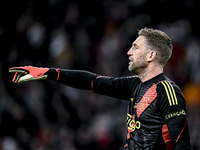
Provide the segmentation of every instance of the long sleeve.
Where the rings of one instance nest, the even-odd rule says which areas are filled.
[[[100,94],[105,95],[112,97],[126,100],[130,100],[130,98],[134,88],[140,83],[140,79],[136,76],[124,77],[119,77],[113,78],[115,77],[97,76],[99,77],[95,77],[93,81],[93,91]]]
[[[48,72],[46,74],[48,75],[48,79],[59,82],[60,83],[79,89],[87,90],[91,90],[91,84],[93,79],[96,75],[93,73],[87,71],[79,70],[62,69],[58,69],[50,68]]]
[[[189,135],[187,122],[187,118],[186,116],[182,116],[180,117],[174,118],[168,121],[167,120],[167,125],[171,139],[172,139],[173,147],[175,147],[175,150],[191,150],[191,146],[190,139],[188,135]]]
[[[186,103],[184,98],[179,88],[174,84],[168,81],[162,81],[160,85],[159,96],[160,101],[159,103],[159,107],[161,115],[162,115],[167,126],[167,131],[168,129],[169,136],[164,138],[165,142],[170,140],[172,145],[172,149],[179,150],[191,150],[190,138],[189,136],[187,120],[186,107]]]
[[[133,88],[135,87],[140,80],[139,78],[135,76],[127,77],[120,77],[118,78],[101,76],[87,71],[81,70],[60,69],[58,69],[50,68],[48,72],[46,74],[48,75],[48,79],[59,82],[60,83],[79,89],[88,90],[92,90],[93,92],[112,97],[129,100],[132,93]]]

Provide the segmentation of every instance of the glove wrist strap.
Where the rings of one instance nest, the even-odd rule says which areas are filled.
[[[60,69],[59,68],[57,69],[56,70],[58,74],[56,80],[57,82],[60,76]]]
[[[60,76],[60,70],[58,67],[57,69],[53,68],[49,68],[49,70],[44,74],[47,75],[47,78],[54,81],[58,81],[58,80]]]

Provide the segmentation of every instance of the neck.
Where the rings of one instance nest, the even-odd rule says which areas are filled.
[[[142,71],[139,75],[140,80],[143,82],[147,81],[156,76],[162,73],[163,72],[163,68],[161,67],[151,68],[153,67],[149,67],[145,69],[144,68],[143,73]]]

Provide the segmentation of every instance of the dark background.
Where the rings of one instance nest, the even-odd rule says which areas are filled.
[[[114,77],[132,75],[127,69],[128,61],[127,52],[131,46],[132,42],[136,39],[138,30],[144,27],[154,28],[159,29],[167,33],[171,38],[174,46],[173,55],[165,68],[165,74],[179,85],[185,96],[187,103],[187,113],[189,117],[189,127],[192,145],[194,150],[200,149],[200,143],[198,142],[200,138],[200,71],[200,23],[199,19],[200,13],[200,0],[90,0],[8,0],[0,2],[0,118],[0,149],[5,150],[108,150],[122,150],[125,140],[126,115],[127,101],[115,99],[95,94],[90,91],[77,90],[52,81],[39,81],[29,82],[18,85],[11,83],[13,75],[8,73],[9,67],[31,65],[40,67],[54,67],[86,70],[100,74]]]

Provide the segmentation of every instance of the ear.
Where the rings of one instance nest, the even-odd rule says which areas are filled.
[[[154,61],[156,58],[156,53],[157,55],[156,51],[152,50],[148,53],[148,56],[147,61],[150,62]]]

